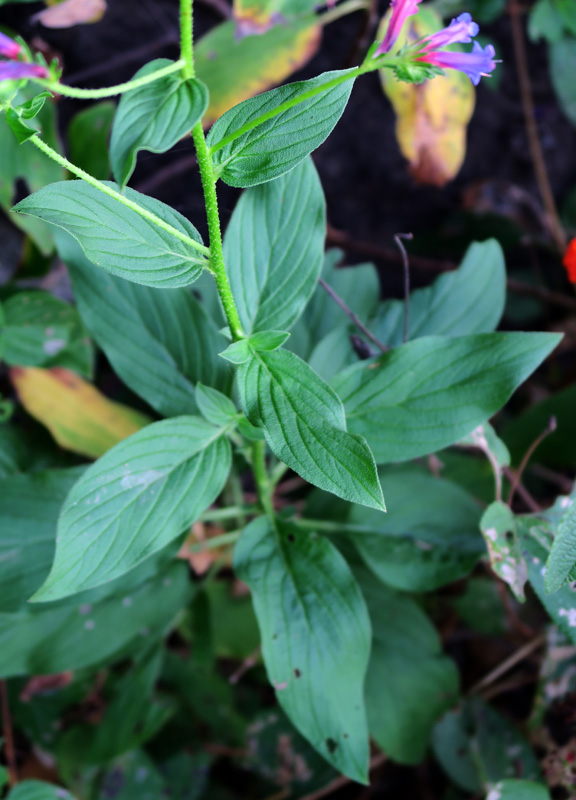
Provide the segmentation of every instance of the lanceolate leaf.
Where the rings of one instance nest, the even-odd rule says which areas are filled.
[[[8,796],[7,800],[74,800],[73,795],[66,790],[52,784],[41,781],[33,780],[26,780],[15,786]]]
[[[216,326],[190,292],[184,288],[164,291],[137,285],[108,274],[96,268],[86,260],[76,242],[69,236],[59,231],[56,236],[58,252],[69,267],[76,301],[83,319],[97,343],[103,350],[120,378],[162,415],[169,416],[196,412],[194,385],[200,380],[227,393],[231,383],[230,371],[217,354],[225,343]]]
[[[550,800],[550,794],[546,785],[532,781],[522,780],[506,779],[497,783],[486,795],[486,800]]]
[[[159,550],[185,530],[220,493],[229,472],[231,453],[224,431],[197,417],[181,417],[153,424],[121,443],[88,469],[67,497],[59,521],[55,562],[47,581],[34,596],[35,601],[51,601],[104,583],[126,572],[151,554]]]
[[[501,247],[496,240],[492,240],[471,245],[459,269],[442,275],[429,287],[416,290],[410,294],[409,340],[431,335],[438,335],[454,337],[472,334],[493,332],[498,325],[504,309],[506,294],[506,276],[504,258]],[[390,300],[380,304],[375,316],[369,323],[369,328],[378,339],[389,346],[397,346],[403,342],[404,312],[404,301]]]
[[[3,481],[0,493],[0,612],[17,611],[47,577],[53,559],[58,515],[66,496],[83,471],[83,467],[69,469],[49,470],[11,476]]]
[[[236,547],[234,559],[236,573],[251,589],[262,638],[263,654],[269,678],[276,691],[279,702],[297,728],[330,763],[353,780],[366,783],[368,760],[368,735],[363,696],[363,685],[370,648],[370,622],[361,593],[344,559],[328,541],[314,533],[305,533],[283,522],[261,518],[248,525]]]
[[[88,259],[112,274],[137,283],[162,288],[175,288],[193,283],[199,276],[206,261],[199,251],[140,215],[135,211],[83,181],[60,181],[44,187],[15,206],[13,211],[38,217],[64,229],[77,239]],[[124,193],[127,198],[192,240],[201,243],[200,235],[191,223],[176,211],[163,203],[127,188]],[[107,186],[116,189],[115,184],[106,182]]]
[[[152,83],[125,93],[120,100],[113,125],[110,146],[112,171],[117,182],[124,188],[134,169],[138,151],[143,150],[159,153],[168,151],[200,120],[208,105],[208,92],[204,84],[196,79],[184,80],[180,73],[173,73]],[[134,75],[134,79],[144,77],[174,63],[166,59],[157,59],[147,64]]]
[[[343,407],[335,393],[308,366],[292,353],[282,350],[268,353],[253,351],[252,358],[239,366],[237,376],[242,408],[252,424],[263,429],[270,447],[277,457],[309,482],[344,499],[381,510],[386,510],[372,454],[364,439],[347,433]]]
[[[381,475],[383,488],[389,500],[386,515],[358,506],[353,507],[349,521],[359,529],[349,536],[367,567],[385,583],[397,589],[417,592],[430,591],[466,576],[486,550],[478,528],[481,510],[472,498],[462,489],[449,481],[434,477],[414,467],[396,468]]]
[[[513,392],[539,365],[562,338],[555,334],[533,333],[491,333],[448,339],[441,337],[426,337],[399,347],[375,360],[365,361],[349,368],[334,380],[333,385],[344,404],[350,431],[366,437],[379,464],[407,460],[439,450],[455,442],[491,416],[505,404]]]
[[[280,329],[288,330],[300,313],[315,288],[323,264],[326,223],[325,202],[320,181],[311,159],[307,159],[289,173],[262,186],[247,190],[241,197],[235,209],[226,232],[225,245],[226,265],[245,333],[261,330]]]
[[[442,653],[441,644],[436,630],[418,604],[413,599],[387,588],[365,570],[355,571],[367,603],[373,630],[373,640],[365,693],[370,733],[382,749],[395,761],[406,764],[419,764],[424,757],[436,720],[457,700],[459,685],[458,673],[455,664]]]
[[[288,84],[243,102],[226,112],[212,127],[208,139],[217,175],[229,185],[242,188],[264,183],[284,174],[293,168],[321,144],[330,134],[340,118],[348,101],[354,80],[345,80],[346,71],[325,73],[311,80]],[[325,89],[326,84],[337,84]]]
[[[93,348],[76,309],[47,292],[39,291],[21,291],[9,298],[4,304],[4,323],[0,322],[0,355],[10,366],[35,366],[39,367],[60,366],[72,369],[87,377],[92,376]]]
[[[134,587],[117,585],[114,593],[108,592],[103,598],[101,588],[83,594],[73,604],[69,600],[43,605],[27,604],[15,613],[0,613],[0,679],[21,675],[48,675],[105,663],[123,657],[136,655],[166,633],[178,613],[190,599],[191,589],[186,566],[182,563],[174,563]]]
[[[558,527],[553,543],[547,566],[545,583],[547,592],[554,592],[561,588],[568,579],[576,564],[576,505],[572,502],[568,507]]]

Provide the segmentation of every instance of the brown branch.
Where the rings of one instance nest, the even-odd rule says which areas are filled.
[[[526,452],[522,460],[518,469],[513,473],[513,477],[507,504],[511,508],[516,490],[519,488],[523,474],[530,459],[535,451],[545,438],[556,430],[557,426],[555,417],[551,417],[547,427],[536,439],[530,446]]]
[[[536,120],[522,22],[521,18],[522,10],[516,0],[510,0],[508,8],[512,29],[513,41],[516,65],[520,87],[522,103],[531,156],[539,190],[548,219],[548,227],[560,253],[564,253],[566,246],[566,236],[560,220],[551,186],[540,140]]]
[[[0,679],[0,706],[2,717],[2,727],[4,742],[4,749],[9,778],[9,782],[10,786],[14,786],[18,782],[17,771],[17,766],[13,732],[6,681]]]
[[[496,680],[522,661],[535,650],[546,644],[546,634],[542,634],[524,645],[498,665],[497,667],[492,670],[469,690],[469,694],[475,693],[495,682]]]
[[[397,233],[394,238],[402,257],[404,277],[404,316],[403,339],[404,344],[408,341],[409,337],[410,303],[410,272],[408,256],[407,252],[402,240],[413,240],[413,233]]]
[[[337,304],[359,330],[374,344],[383,352],[387,352],[389,348],[378,340],[366,327],[352,310],[347,305],[343,299],[320,277],[319,283],[328,294]]]
[[[328,226],[327,245],[340,247],[349,252],[354,252],[367,257],[388,262],[402,263],[402,257],[396,250],[365,242],[356,240],[344,233]],[[519,295],[533,297],[551,305],[555,305],[576,311],[576,299],[567,295],[544,288],[531,285],[508,277],[507,286],[509,290]],[[437,274],[458,269],[458,264],[450,261],[438,260],[410,254],[410,267],[433,272]]]

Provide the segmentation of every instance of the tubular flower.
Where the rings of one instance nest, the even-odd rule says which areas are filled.
[[[391,0],[392,13],[384,39],[376,51],[375,56],[381,55],[390,51],[395,43],[406,20],[410,16],[415,15],[418,11],[418,5],[422,0]]]
[[[470,78],[474,85],[478,85],[482,76],[487,76],[496,68],[495,51],[493,45],[488,45],[484,48],[475,41],[472,52],[466,53],[430,50],[426,49],[417,56],[416,60],[444,69],[455,69],[463,72]]]
[[[571,283],[576,284],[576,238],[574,238],[569,243],[564,255],[563,264],[566,269],[568,279]]]
[[[19,80],[27,78],[44,78],[48,77],[48,70],[41,65],[10,61],[8,62],[0,62],[0,81],[5,80]]]
[[[422,39],[419,44],[424,45],[423,50],[427,52],[432,50],[436,51],[447,46],[458,43],[470,43],[479,32],[479,27],[472,19],[470,13],[464,13],[452,20],[449,26],[438,32]]]
[[[22,48],[19,44],[0,32],[0,55],[12,59],[17,58]]]

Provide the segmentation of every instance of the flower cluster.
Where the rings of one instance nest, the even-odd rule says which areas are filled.
[[[6,61],[0,61],[0,80],[19,80],[27,78],[44,78],[48,77],[48,70],[43,66],[36,64],[31,64],[17,60],[22,51],[22,47],[16,42],[0,32],[0,56],[10,60]]]
[[[425,37],[414,44],[411,49],[414,55],[414,61],[442,69],[454,69],[464,72],[477,86],[482,76],[488,76],[496,67],[494,46],[490,45],[483,48],[478,42],[474,42],[472,51],[466,53],[450,51],[443,49],[451,45],[471,43],[480,30],[469,13],[463,13],[451,22],[449,26],[435,34]],[[392,15],[384,39],[376,51],[376,56],[389,52],[394,45],[407,18],[417,13],[420,0],[392,0]]]

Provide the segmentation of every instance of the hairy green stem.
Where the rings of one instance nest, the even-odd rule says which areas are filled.
[[[180,31],[181,59],[184,63],[183,72],[184,77],[188,79],[194,77],[195,73],[193,51],[193,23],[192,0],[180,0]]]
[[[210,264],[233,340],[237,341],[245,337],[226,271],[224,258],[222,236],[212,159],[209,153],[201,121],[192,130],[192,135],[195,146],[204,194],[210,242]]]
[[[214,549],[236,542],[239,538],[242,532],[243,528],[238,530],[223,534],[197,543],[187,547],[187,552],[192,554],[205,551],[205,550]]]
[[[199,522],[214,522],[223,521],[240,518],[247,514],[253,514],[257,512],[257,507],[253,505],[239,505],[237,506],[229,506],[225,508],[214,509],[206,512],[199,517]]]
[[[90,185],[134,211],[142,217],[204,255],[209,257],[210,251],[206,247],[172,226],[153,213],[135,203],[122,194],[96,179],[61,155],[54,150],[35,133],[29,140],[34,145],[53,160]],[[206,267],[208,267],[208,260],[206,259]]]
[[[251,450],[252,454],[252,467],[257,489],[258,497],[263,510],[272,521],[275,517],[272,499],[272,494],[273,486],[270,480],[266,466],[265,456],[266,450],[266,443],[263,441],[257,441],[252,444]]]
[[[89,100],[106,98],[116,96],[152,83],[175,72],[182,70],[185,65],[185,61],[181,58],[180,60],[161,69],[153,73],[115,86],[98,89],[87,89],[71,87],[59,82],[53,82],[43,79],[37,79],[34,81],[45,89],[60,95],[72,98]]]

